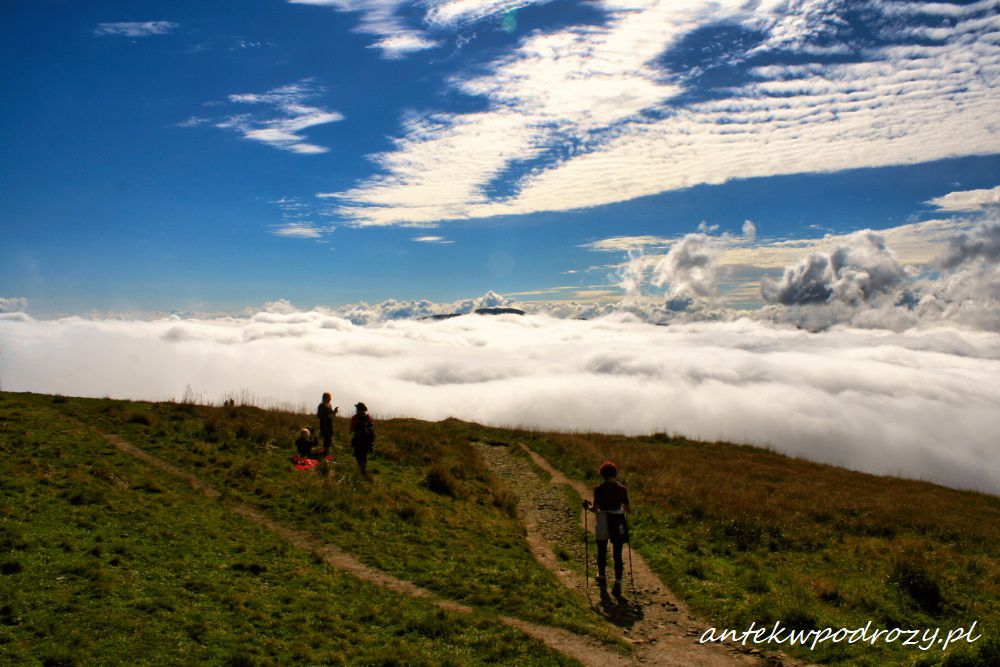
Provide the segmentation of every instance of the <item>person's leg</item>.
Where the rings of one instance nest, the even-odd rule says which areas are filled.
[[[598,578],[599,582],[603,585],[606,580],[606,561],[608,540],[595,540],[597,553],[596,560],[597,560]]]
[[[615,575],[615,579],[619,581],[623,579],[624,566],[623,555],[623,542],[615,542],[613,545],[613,556]]]
[[[358,464],[359,470],[361,474],[366,476],[367,452],[363,450],[357,450],[355,453],[355,457]]]
[[[613,541],[613,555],[615,578],[612,590],[613,595],[617,596],[621,596],[622,592],[622,582],[624,566],[622,554],[624,542],[619,541]]]
[[[323,450],[325,453],[329,453],[331,449],[332,445],[332,432],[322,434],[323,446]]]

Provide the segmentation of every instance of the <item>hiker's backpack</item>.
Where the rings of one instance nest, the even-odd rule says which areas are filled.
[[[354,435],[354,442],[355,446],[364,448],[368,453],[372,453],[374,449],[375,433],[374,425],[371,419],[366,415],[364,419],[360,421]]]

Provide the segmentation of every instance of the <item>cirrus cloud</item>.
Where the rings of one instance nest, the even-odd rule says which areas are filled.
[[[470,113],[430,112],[407,117],[392,150],[373,156],[378,173],[347,190],[323,194],[338,201],[340,214],[360,225],[430,224],[445,219],[466,219],[596,206],[698,185],[722,183],[731,179],[916,163],[958,156],[1000,153],[995,111],[1000,77],[1000,24],[995,3],[972,4],[931,30],[917,30],[927,3],[872,3],[866,7],[875,39],[844,35],[843,4],[832,0],[747,3],[741,1],[603,0],[594,4],[608,16],[603,25],[574,26],[530,35],[513,51],[473,74],[454,77],[455,90],[486,101],[487,109]],[[721,66],[731,67],[732,85],[700,88],[697,66],[670,69],[661,59],[695,35],[734,29],[763,37],[726,56]],[[912,26],[900,18],[899,4],[909,6]]]
[[[160,21],[99,23],[93,32],[99,36],[112,36],[143,37],[168,34],[178,28],[179,24],[169,21],[158,20]]]

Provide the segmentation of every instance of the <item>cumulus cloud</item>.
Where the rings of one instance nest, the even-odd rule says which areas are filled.
[[[1000,185],[993,188],[952,192],[940,197],[934,198],[926,202],[944,211],[955,212],[984,211],[991,208],[1000,209]]]
[[[7,313],[22,312],[27,310],[28,302],[26,298],[22,297],[12,297],[10,298],[0,297],[0,313]]]
[[[181,123],[181,127],[197,127],[210,122],[217,128],[237,131],[244,139],[258,142],[278,149],[300,154],[319,154],[328,152],[328,148],[308,142],[302,132],[313,127],[343,120],[342,114],[312,104],[311,100],[321,95],[325,91],[312,80],[307,79],[295,83],[275,88],[264,93],[245,93],[228,95],[228,103],[242,107],[255,107],[254,112],[240,111],[215,120],[193,117]]]
[[[713,247],[711,236],[701,233],[687,235],[678,243],[658,262],[653,267],[652,284],[658,287],[668,286],[668,296],[673,299],[685,299],[706,298],[712,296],[716,289],[716,268],[714,262],[716,251]]]
[[[994,213],[985,217],[961,219],[960,224],[944,225],[929,221],[929,233],[940,242],[941,254],[921,267],[902,265],[881,235],[868,230],[851,235],[826,251],[814,252],[787,267],[779,280],[763,279],[762,294],[772,304],[760,310],[759,317],[778,322],[791,322],[814,331],[840,324],[899,331],[945,325],[955,325],[1000,333],[1000,224]]]
[[[899,263],[882,236],[870,230],[864,230],[851,235],[845,244],[828,253],[814,252],[798,263],[786,268],[781,279],[777,281],[765,279],[762,284],[763,295],[767,301],[790,305],[829,303],[833,300],[854,304],[870,300],[874,296],[886,293],[901,283],[906,276],[903,266]]]
[[[742,226],[742,237],[730,233],[716,234],[720,226],[703,222],[698,225],[699,232],[688,234],[678,239],[652,236],[615,237],[584,244],[588,249],[600,251],[628,249],[628,260],[618,268],[619,286],[630,296],[642,294],[645,287],[666,288],[667,309],[674,312],[688,309],[693,303],[713,301],[718,291],[720,256],[731,249],[750,246],[756,240],[756,225],[747,219]],[[669,247],[667,254],[645,254],[646,249]]]
[[[148,21],[144,22],[123,22],[99,23],[93,31],[97,36],[112,36],[143,37],[168,34],[180,26],[176,23],[169,21]]]
[[[181,396],[186,386],[210,398],[243,388],[261,397],[311,406],[322,391],[331,390],[340,406],[364,400],[377,415],[402,415],[433,419],[455,416],[490,424],[639,434],[662,431],[771,446],[781,452],[862,470],[921,478],[955,486],[1000,493],[1000,466],[996,438],[1000,428],[1000,334],[942,328],[904,333],[837,329],[820,334],[748,320],[654,327],[622,313],[591,321],[560,320],[544,315],[469,316],[439,321],[395,320],[364,327],[325,311],[297,312],[285,303],[241,318],[163,318],[150,321],[65,319],[50,321],[0,319],[0,368],[6,390],[155,399]]]
[[[945,269],[953,268],[972,261],[982,261],[995,264],[1000,260],[1000,218],[995,218],[985,222],[980,226],[970,232],[956,236],[952,239],[946,252],[941,259],[941,264]]]

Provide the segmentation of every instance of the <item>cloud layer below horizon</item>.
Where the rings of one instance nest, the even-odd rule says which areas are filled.
[[[562,320],[543,315],[466,316],[442,321],[395,320],[362,327],[329,312],[270,309],[247,317],[208,319],[170,317],[151,321],[71,318],[39,322],[21,313],[0,315],[0,372],[4,390],[152,399],[180,398],[187,386],[212,401],[243,389],[263,399],[311,406],[322,391],[331,390],[342,409],[358,400],[366,400],[377,416],[410,416],[434,420],[451,416],[497,425],[635,434],[665,432],[767,446],[784,453],[864,471],[925,479],[956,487],[1000,493],[1000,462],[996,445],[1000,421],[1000,334],[943,327],[900,333],[839,327],[817,334],[760,321],[698,322],[657,328],[624,313],[590,321]]]

